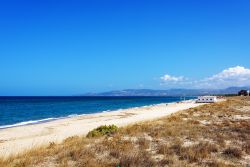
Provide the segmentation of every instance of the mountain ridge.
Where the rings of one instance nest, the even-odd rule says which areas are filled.
[[[88,93],[82,95],[84,96],[192,96],[203,95],[222,94],[220,95],[229,94],[237,94],[239,90],[245,89],[250,90],[250,86],[245,86],[247,87],[230,87],[223,89],[186,89],[182,88],[170,89],[163,90],[147,89],[132,89],[116,90],[98,93]]]

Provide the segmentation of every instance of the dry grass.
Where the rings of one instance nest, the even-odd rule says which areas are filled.
[[[122,167],[139,166],[147,167],[156,166],[169,166],[174,167],[184,166],[232,167],[237,167],[249,165],[250,147],[250,98],[244,97],[229,98],[226,102],[207,105],[179,112],[171,116],[156,120],[133,125],[119,129],[115,134],[93,138],[88,138],[75,136],[67,139],[61,144],[50,143],[47,147],[37,148],[14,157],[10,157],[7,159],[0,159],[0,167],[45,167],[52,166],[59,167],[95,167],[118,166]]]

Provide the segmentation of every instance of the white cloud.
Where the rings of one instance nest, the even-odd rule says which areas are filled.
[[[240,66],[235,66],[237,67],[234,67],[226,69],[219,73],[207,79],[208,80],[212,81],[216,80],[215,81],[219,80],[228,81],[226,80],[230,81],[233,80],[244,81],[250,79],[250,69],[248,69],[244,67]]]
[[[182,76],[177,77],[175,76],[171,76],[167,74],[163,76],[162,75],[161,80],[162,80],[166,82],[170,82],[168,81],[173,82],[177,82],[185,80],[184,79],[184,77]]]
[[[233,86],[249,86],[250,84],[250,69],[240,66],[235,66],[237,67],[232,67],[224,70],[221,72],[210,77],[206,78],[199,83],[203,84],[204,86],[206,85],[209,87],[217,87],[219,88]]]
[[[163,85],[171,86],[171,82],[175,84],[173,86],[177,87],[182,86],[180,87],[193,88],[214,88],[216,89],[229,87],[234,86],[250,86],[250,69],[240,66],[236,66],[234,67],[228,68],[210,77],[205,78],[200,80],[196,80],[186,79],[185,77],[181,76],[178,77],[174,76],[166,75],[160,78],[163,82],[164,80],[164,84],[160,84]]]

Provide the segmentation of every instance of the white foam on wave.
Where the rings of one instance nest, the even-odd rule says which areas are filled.
[[[0,126],[0,129],[3,129],[15,127],[27,125],[36,124],[44,122],[46,122],[59,119],[60,118],[48,118],[39,120],[34,120],[26,121],[10,125],[6,125]]]
[[[76,117],[80,115],[77,114],[74,114],[66,116],[71,118],[72,117]]]
[[[111,111],[113,110],[104,110],[106,111],[102,111],[102,113],[106,113]]]
[[[86,115],[87,114],[79,114],[81,115],[76,114],[72,114],[64,117],[50,118],[49,118],[37,120],[33,120],[27,121],[22,122],[9,125],[6,125],[0,126],[0,129],[5,129],[15,127],[23,126],[28,125],[32,125],[42,123],[56,120],[68,118],[72,118],[74,117]]]

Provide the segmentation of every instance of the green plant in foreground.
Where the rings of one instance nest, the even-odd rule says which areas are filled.
[[[108,125],[104,125],[102,126],[97,127],[99,128],[94,129],[89,132],[88,132],[87,136],[88,138],[93,137],[97,137],[107,135],[112,134],[116,132],[117,132],[118,128],[116,125],[110,125],[106,126]]]

